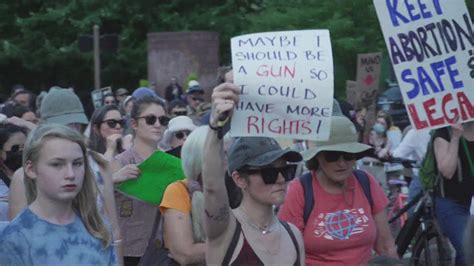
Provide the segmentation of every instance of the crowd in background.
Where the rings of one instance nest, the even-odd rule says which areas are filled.
[[[0,250],[0,265],[4,262],[27,264],[45,263],[138,265],[155,237],[169,254],[169,261],[180,264],[204,264],[209,263],[242,265],[252,264],[367,264],[374,254],[397,260],[393,237],[390,232],[385,210],[389,202],[385,193],[388,180],[385,161],[394,157],[409,158],[421,164],[430,138],[429,132],[407,128],[402,130],[396,126],[387,112],[379,111],[373,125],[367,125],[365,118],[367,108],[355,108],[343,100],[334,102],[329,140],[323,142],[295,141],[282,149],[280,140],[262,137],[223,138],[219,136],[218,116],[232,110],[238,104],[238,89],[232,83],[231,72],[220,78],[222,83],[213,90],[211,101],[206,101],[205,92],[198,81],[192,80],[183,88],[174,76],[162,96],[147,87],[140,87],[131,92],[123,87],[102,96],[102,106],[95,109],[89,120],[85,113],[83,105],[73,89],[54,87],[37,95],[22,86],[13,86],[9,100],[1,104],[0,147]],[[462,265],[464,261],[462,238],[468,220],[473,186],[474,168],[471,160],[474,143],[472,123],[454,125],[436,133],[435,150],[440,171],[447,177],[446,195],[437,195],[437,211],[444,221],[441,226],[456,250],[456,263]],[[181,158],[185,179],[169,184],[158,207],[116,191],[115,186],[125,181],[140,178],[139,164],[157,150],[162,150]],[[353,229],[330,229],[330,220],[348,216],[362,220]],[[410,198],[422,189],[415,168],[410,175]],[[306,216],[306,189],[310,185],[314,206]],[[293,178],[307,173],[309,183]],[[68,241],[69,246],[58,253],[61,241]],[[367,143],[362,144],[366,130],[370,133]],[[458,156],[463,167],[457,168]],[[465,179],[451,178],[463,174]],[[355,168],[368,170],[356,173]]]

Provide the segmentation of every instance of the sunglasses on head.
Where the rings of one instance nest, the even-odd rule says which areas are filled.
[[[125,120],[121,119],[122,120],[112,119],[108,119],[103,121],[102,122],[102,123],[106,123],[109,128],[114,128],[118,125],[117,124],[122,128],[124,127],[126,123]]]
[[[278,178],[278,174],[281,173],[284,178],[285,182],[291,181],[294,178],[296,170],[297,165],[286,165],[282,167],[274,167],[255,169],[245,169],[240,171],[247,173],[248,174],[255,174],[260,173],[262,177],[263,182],[268,185],[273,184],[275,184]]]
[[[357,154],[351,153],[342,152],[336,151],[325,151],[323,154],[326,161],[329,162],[335,162],[339,160],[341,156],[342,156],[344,160],[349,161],[358,159],[357,158]]]
[[[145,119],[146,124],[149,125],[153,125],[156,123],[157,119],[162,126],[167,126],[169,122],[170,118],[166,116],[162,116],[158,117],[153,115],[149,115],[147,116],[137,117],[137,119],[141,119],[141,118]]]
[[[182,139],[186,136],[190,136],[189,135],[191,131],[187,130],[183,130],[181,131],[175,132],[175,136],[176,138],[181,140]]]

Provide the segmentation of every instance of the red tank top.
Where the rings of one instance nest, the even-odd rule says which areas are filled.
[[[236,228],[232,239],[223,261],[222,265],[261,265],[265,265],[264,264],[257,255],[246,239],[241,227],[240,221],[236,220]],[[290,236],[295,247],[297,253],[297,257],[294,265],[296,266],[300,265],[300,258],[299,247],[295,236],[293,232],[287,223],[281,220],[280,222],[286,230]],[[243,245],[236,259],[230,264],[230,261],[235,250],[241,231],[243,238]]]

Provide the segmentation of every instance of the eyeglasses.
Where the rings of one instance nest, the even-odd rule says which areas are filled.
[[[275,184],[278,178],[278,174],[281,173],[284,178],[285,182],[291,181],[294,178],[296,170],[297,165],[286,165],[282,167],[272,167],[256,169],[244,169],[240,171],[249,174],[255,174],[260,173],[262,177],[264,183],[268,185],[273,184]]]
[[[183,116],[187,115],[187,111],[174,111],[172,114],[176,116]]]
[[[112,119],[108,119],[103,121],[102,122],[102,123],[106,123],[109,128],[116,128],[117,124],[119,124],[122,129],[124,127],[126,123],[125,120],[121,119],[123,120]]]
[[[192,97],[193,102],[194,101],[198,101],[202,102],[205,100],[203,98],[197,97]]]
[[[349,153],[336,151],[327,151],[323,152],[324,157],[327,162],[335,162],[339,160],[341,156],[342,156],[344,160],[348,161],[355,160],[357,159],[357,155],[353,153]]]
[[[188,135],[192,132],[188,130],[183,130],[181,131],[175,132],[175,136],[176,138],[181,140],[182,139],[186,136],[190,136]]]
[[[135,118],[138,119],[142,118],[145,119],[146,124],[149,125],[153,125],[156,123],[157,119],[162,126],[167,126],[169,122],[170,118],[166,116],[162,116],[158,117],[153,115],[150,115],[146,116],[139,117]]]

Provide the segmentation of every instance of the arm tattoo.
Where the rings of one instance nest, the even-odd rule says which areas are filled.
[[[223,206],[217,210],[217,213],[213,215],[206,209],[205,208],[205,213],[208,218],[216,222],[223,222],[228,218],[229,214],[229,207],[227,206]]]

